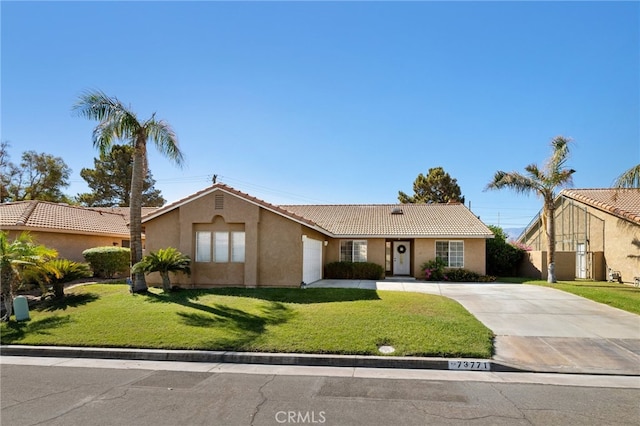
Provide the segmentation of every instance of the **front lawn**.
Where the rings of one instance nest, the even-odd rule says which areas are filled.
[[[540,285],[565,291],[597,302],[602,303],[636,314],[640,314],[640,288],[635,287],[623,284],[600,281],[559,281],[553,284],[548,283],[544,280],[535,280],[519,278],[500,278],[499,281],[506,282],[517,282],[525,284]]]
[[[393,355],[491,358],[492,353],[492,333],[455,301],[435,295],[353,289],[240,289],[182,290],[168,295],[152,288],[148,295],[131,295],[126,285],[91,284],[68,290],[64,302],[43,304],[31,311],[31,321],[3,323],[0,329],[3,344],[86,346],[216,350],[380,355],[377,347],[391,344],[396,350]]]

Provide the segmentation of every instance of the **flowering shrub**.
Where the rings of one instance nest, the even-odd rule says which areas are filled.
[[[445,275],[445,271],[446,263],[441,259],[437,258],[426,262],[421,265],[421,270],[424,272],[426,281],[445,281],[449,278]]]
[[[425,280],[430,281],[470,282],[492,282],[496,280],[496,276],[484,276],[469,270],[458,268],[447,268],[443,260],[439,259],[435,259],[426,262],[421,265],[421,269],[424,273]]]

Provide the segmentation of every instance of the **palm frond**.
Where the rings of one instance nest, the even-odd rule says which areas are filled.
[[[184,159],[183,154],[179,148],[178,139],[173,129],[166,121],[162,120],[156,121],[154,117],[145,122],[144,126],[150,139],[153,140],[157,150],[180,167],[184,164]]]
[[[640,163],[625,172],[617,178],[614,184],[614,188],[640,188]]]
[[[511,172],[497,171],[494,176],[494,179],[487,185],[486,189],[496,189],[509,188],[520,193],[529,193],[538,190],[538,186],[534,180],[517,172]]]

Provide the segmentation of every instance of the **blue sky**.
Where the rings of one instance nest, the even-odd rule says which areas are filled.
[[[558,134],[574,140],[568,166],[575,169],[574,188],[608,187],[619,174],[640,162],[640,2],[53,2],[1,2],[1,139],[10,142],[12,160],[17,163],[23,151],[33,150],[61,157],[73,171],[68,194],[75,195],[88,189],[78,173],[98,156],[90,141],[95,122],[74,116],[70,109],[83,90],[99,89],[129,105],[144,120],[155,112],[175,128],[187,165],[179,170],[150,147],[150,169],[162,194],[170,203],[210,185],[213,173],[224,183],[275,204],[395,203],[399,189],[410,194],[415,176],[439,165],[457,180],[471,208],[486,223],[509,228],[526,226],[542,205],[535,196],[523,196],[507,191],[483,191],[496,170],[522,171],[528,163],[543,164],[550,152],[549,141]]]

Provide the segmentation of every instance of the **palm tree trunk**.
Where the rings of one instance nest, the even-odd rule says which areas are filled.
[[[138,263],[143,257],[141,216],[142,192],[145,168],[146,144],[146,139],[145,135],[140,135],[136,138],[134,147],[130,201],[130,219],[131,259],[131,265]],[[147,286],[144,273],[142,272],[133,273],[132,281],[133,281],[132,289],[133,293],[138,293],[147,291]]]
[[[547,264],[548,270],[547,283],[555,283],[557,282],[555,270],[555,248],[556,244],[555,233],[555,207],[553,197],[549,199],[545,198],[543,215],[547,244]]]
[[[168,272],[160,272],[162,279],[163,292],[167,293],[171,291],[171,286],[169,274]]]

